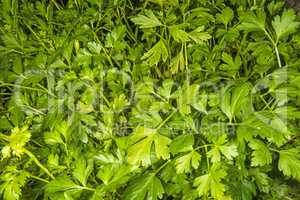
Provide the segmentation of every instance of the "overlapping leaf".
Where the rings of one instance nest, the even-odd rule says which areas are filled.
[[[146,10],[144,15],[139,14],[138,16],[132,18],[131,20],[136,24],[140,26],[140,28],[151,28],[159,26],[163,25],[162,24],[157,18],[151,10]]]
[[[277,41],[282,38],[287,36],[290,34],[295,32],[299,26],[300,24],[299,22],[295,21],[296,17],[295,13],[291,10],[285,12],[283,12],[282,16],[276,16],[272,22],[272,24],[275,30],[277,38]]]
[[[158,177],[156,177],[154,173],[149,173],[140,177],[133,182],[131,184],[127,189],[124,194],[124,200],[132,200],[149,199],[154,200],[161,199],[164,192],[164,189],[160,180]]]
[[[146,60],[146,61],[150,66],[155,65],[157,65],[159,62],[161,60],[165,62],[167,60],[168,56],[168,51],[163,41],[164,40],[161,40],[155,44],[152,48],[143,55],[141,59]]]
[[[156,129],[152,129],[144,127],[138,127],[134,132],[130,138],[130,142],[131,144],[129,148],[128,149],[128,162],[133,165],[138,165],[147,166],[151,164],[151,149],[153,144],[154,144],[156,156],[159,158],[165,159],[169,158],[169,150],[168,146],[172,140],[167,137],[158,133]]]
[[[225,178],[227,174],[224,169],[223,170],[219,164],[214,164],[208,173],[204,175],[197,177],[194,182],[194,186],[196,186],[200,197],[203,196],[207,196],[211,195],[214,198],[219,199],[223,196],[226,189],[225,190],[225,186],[222,182],[222,178],[223,180]]]

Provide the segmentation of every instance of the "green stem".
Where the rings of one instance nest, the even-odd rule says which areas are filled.
[[[25,25],[35,37],[40,43],[49,54],[50,52],[48,48],[47,48],[45,44],[37,34],[31,27],[29,27],[31,26],[26,23],[24,23]]]
[[[276,55],[279,67],[281,68],[282,67],[282,63],[281,61],[279,52],[277,47],[278,39],[275,43],[271,36],[265,28],[264,31],[264,32],[268,38],[271,42],[275,50]]]
[[[155,96],[162,100],[163,101],[167,103],[168,103],[168,101],[158,94],[156,92],[152,91],[151,93]]]
[[[101,92],[102,97],[109,108],[111,106],[110,103],[104,94],[103,91],[100,90],[100,94]]]
[[[168,161],[167,161],[163,164],[156,170],[154,174],[156,174],[162,170],[170,161],[169,159]]]
[[[270,105],[271,102],[267,103],[264,98],[260,95],[261,100],[265,103],[266,106],[264,107],[269,107],[267,108],[271,109],[269,105]]]
[[[45,93],[54,97],[56,97],[55,95],[46,90],[35,88],[30,87],[26,86],[19,85],[10,83],[1,83],[0,86],[1,87],[9,86],[14,87],[25,89],[31,90],[34,91],[41,92]]]
[[[198,147],[194,149],[194,151],[198,150],[202,148],[205,148],[213,146],[212,144],[205,144],[207,145],[203,145]]]
[[[274,152],[280,153],[280,150],[279,150],[269,147],[269,151],[270,150]]]
[[[189,82],[189,74],[190,74],[188,66],[188,59],[187,50],[186,41],[184,44],[184,50],[185,56],[184,54],[185,59],[186,73],[186,81]]]
[[[31,175],[31,178],[38,180],[42,182],[49,183],[49,181],[45,179],[41,178],[37,176]]]
[[[37,157],[28,150],[24,148],[23,151],[24,149],[25,154],[27,154],[36,164],[37,165],[52,179],[56,179],[55,178],[49,171],[45,166],[44,167],[42,163],[40,163],[40,161],[36,158]]]
[[[279,67],[282,68],[282,65],[279,52],[276,44],[275,49],[276,55]]]
[[[29,109],[30,109],[36,113],[38,114],[45,115],[46,115],[46,114],[39,110],[27,105],[22,106]]]
[[[164,125],[165,125],[165,124],[177,111],[178,110],[174,110],[161,124],[155,129],[158,130]]]
[[[207,165],[208,171],[210,168],[209,159],[207,155],[208,152],[207,147],[208,146],[205,146],[205,150],[206,156]]]
[[[55,0],[51,0],[52,2],[58,10],[61,10],[61,8],[57,3]]]
[[[101,47],[101,51],[102,49],[104,53],[106,58],[107,58],[108,61],[111,66],[113,66],[114,65],[111,59],[111,57],[105,48],[106,47]],[[98,37],[95,31],[93,31],[94,38],[96,39],[99,44],[101,44],[101,42]]]
[[[0,93],[0,95],[13,95],[10,93]]]
[[[94,193],[95,189],[87,187],[80,186],[80,188],[85,190],[92,191],[93,191]]]

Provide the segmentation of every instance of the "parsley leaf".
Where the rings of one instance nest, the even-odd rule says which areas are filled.
[[[299,149],[293,148],[285,150],[280,150],[279,155],[279,161],[278,166],[279,170],[283,172],[284,175],[293,177],[299,181],[300,181],[300,156]]]
[[[162,198],[162,194],[164,193],[164,189],[161,182],[159,178],[156,177],[154,173],[149,173],[142,176],[141,176],[130,184],[130,185],[126,190],[124,194],[124,200],[132,200],[149,199],[156,200]]]
[[[271,163],[272,161],[272,155],[268,148],[266,147],[264,143],[258,140],[253,140],[255,139],[251,140],[249,146],[254,150],[251,155],[252,155],[251,164],[253,166],[263,166]]]
[[[169,138],[158,133],[156,129],[151,129],[143,127],[138,127],[134,132],[130,138],[129,140],[130,140],[131,145],[128,149],[128,162],[133,165],[138,165],[147,166],[151,164],[151,160],[150,157],[152,144],[154,143],[156,155],[158,159],[159,158],[165,159],[169,158],[169,150],[168,145],[169,145],[171,141]]]
[[[220,198],[224,195],[225,189],[226,191],[225,186],[221,181],[225,178],[227,174],[224,169],[221,168],[220,164],[214,164],[211,168],[208,174],[203,175],[196,178],[194,182],[194,186],[196,186],[200,197],[206,195],[206,196],[210,194],[214,198]]]
[[[159,26],[163,25],[162,24],[157,18],[151,10],[146,10],[145,13],[147,15],[143,15],[139,14],[138,16],[132,18],[131,20],[136,24],[140,26],[140,28],[153,28]]]
[[[292,33],[296,32],[300,24],[300,22],[295,21],[296,17],[295,13],[291,10],[289,10],[285,12],[284,11],[281,17],[277,15],[272,22],[272,26],[274,27],[276,33],[277,41],[291,34]]]

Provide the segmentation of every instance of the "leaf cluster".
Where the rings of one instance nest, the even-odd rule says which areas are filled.
[[[145,1],[123,0],[77,0],[61,1],[1,0],[0,9],[0,199],[7,200],[120,200],[155,200],[162,199],[187,200],[206,199],[227,200],[249,200],[253,199],[270,200],[299,199],[300,165],[300,109],[300,58],[300,20],[293,10],[287,8],[283,0],[216,0],[212,1],[196,0],[153,0]]]

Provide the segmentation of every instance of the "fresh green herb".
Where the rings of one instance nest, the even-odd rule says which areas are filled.
[[[180,200],[212,199],[223,200],[283,200],[300,199],[300,110],[300,58],[300,19],[293,10],[286,8],[284,0],[181,0],[151,0],[147,1],[117,0],[112,1],[102,0],[49,0],[31,1],[1,0],[0,8],[0,199],[7,200],[145,200],[171,199]]]

